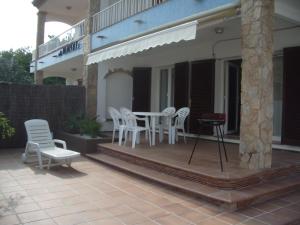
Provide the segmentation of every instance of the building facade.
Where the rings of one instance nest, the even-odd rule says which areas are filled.
[[[104,128],[110,130],[110,122],[106,107],[111,106],[116,108],[127,107],[137,111],[160,111],[168,106],[182,107],[189,106],[191,111],[187,127],[191,135],[198,131],[196,120],[202,113],[213,112],[226,113],[225,133],[231,136],[238,136],[241,140],[240,154],[247,153],[244,160],[249,162],[252,156],[268,158],[267,154],[261,156],[262,152],[269,152],[272,142],[295,146],[300,144],[300,107],[296,100],[300,93],[300,73],[298,65],[300,54],[300,5],[298,0],[212,0],[186,0],[64,0],[58,1],[36,0],[32,3],[39,9],[39,17],[37,37],[37,52],[32,64],[32,71],[35,71],[37,82],[48,76],[64,76],[70,84],[83,83],[87,89],[88,113],[99,115],[100,120],[105,124]],[[72,25],[71,29],[46,43],[42,43],[45,21],[60,21]],[[258,167],[255,163],[248,167]]]

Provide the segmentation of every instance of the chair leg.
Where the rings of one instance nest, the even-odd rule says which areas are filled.
[[[185,129],[183,127],[182,131],[183,131],[184,142],[186,145],[187,141],[186,143],[186,138]]]
[[[129,133],[129,141],[132,141],[132,133]]]
[[[175,141],[176,137],[175,139],[176,132],[176,128],[175,127],[171,127],[171,140],[172,138],[171,143],[174,144],[175,144]]]
[[[159,127],[159,140],[161,144],[163,140],[163,128],[161,124]]]
[[[126,145],[128,133],[128,130],[125,130],[125,136],[124,145]]]
[[[21,158],[23,163],[26,163],[28,158],[28,154],[29,148],[28,142],[26,145],[25,152],[23,153]]]
[[[113,144],[114,143],[115,135],[115,127],[113,130],[112,143]]]
[[[52,159],[50,157],[49,159],[47,168],[50,169]]]
[[[171,144],[172,144],[172,127],[169,127],[168,132],[168,143]]]
[[[140,144],[140,132],[137,132],[136,137],[136,143],[139,144]]]
[[[70,167],[71,167],[72,159],[67,159],[67,166]]]
[[[41,153],[38,151],[37,150],[37,154],[39,166],[40,169],[43,169],[43,165]]]
[[[137,136],[137,132],[135,131],[133,131],[132,134],[132,148],[135,148],[135,145]]]
[[[148,132],[149,138],[149,145],[151,148],[152,145],[151,140],[150,136],[151,138],[150,132],[151,132],[149,128],[146,132],[147,134]]]
[[[177,128],[174,129],[175,133],[175,137],[177,143],[179,139],[178,134]]]
[[[119,146],[123,145],[122,144],[123,131],[123,127],[120,127],[119,132],[119,138],[118,143],[119,141]]]

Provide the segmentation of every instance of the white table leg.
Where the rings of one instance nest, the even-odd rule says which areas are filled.
[[[155,135],[156,137],[155,132],[155,116],[151,116],[151,120],[152,132],[152,144],[154,147],[155,143]]]

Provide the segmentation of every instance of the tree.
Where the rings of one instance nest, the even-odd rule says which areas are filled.
[[[46,85],[66,85],[66,79],[62,77],[47,77],[49,78],[45,78],[43,81],[43,84]]]
[[[33,82],[33,74],[30,73],[30,64],[32,57],[32,55],[29,49],[30,48],[21,48],[14,51],[12,49],[8,51],[4,51],[0,52],[0,81],[7,82],[22,84],[32,84]]]

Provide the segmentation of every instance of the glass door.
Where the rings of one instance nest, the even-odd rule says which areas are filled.
[[[170,68],[166,68],[160,69],[160,94],[159,110],[161,111],[168,107],[172,106],[173,104],[173,81],[174,83],[173,75],[174,71],[173,68],[169,67]]]
[[[228,62],[228,89],[227,93],[228,99],[227,120],[227,132],[228,134],[239,135],[240,121],[240,107],[241,99],[240,101],[241,93],[241,60],[233,60]]]

